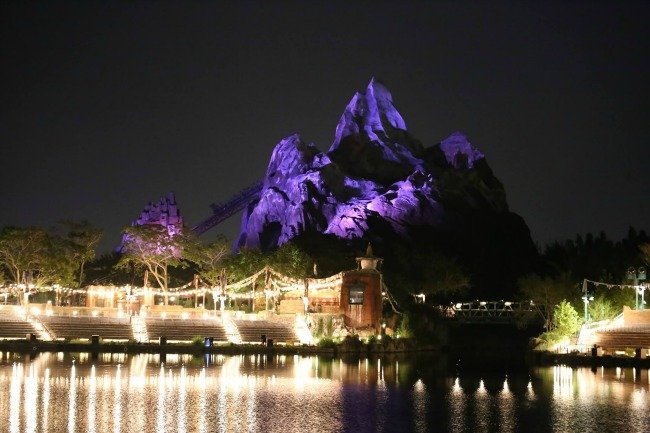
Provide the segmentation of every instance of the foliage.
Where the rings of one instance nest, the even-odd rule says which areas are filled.
[[[333,317],[329,316],[327,321],[325,330],[326,334],[326,336],[331,337],[333,333],[334,327],[334,322]]]
[[[276,250],[271,253],[266,262],[273,268],[279,272],[291,277],[298,278],[305,278],[313,275],[313,259],[299,247],[290,242],[281,246]]]
[[[197,346],[203,346],[204,342],[204,337],[200,336],[197,335],[197,336],[192,337],[191,341],[192,345]]]
[[[386,283],[391,289],[391,293],[400,305],[406,305],[413,302],[413,294],[425,293],[427,299],[435,303],[446,303],[464,297],[470,287],[470,276],[463,267],[458,264],[456,260],[432,248],[409,248],[400,244],[395,244],[390,252],[392,259],[387,262],[384,269]]]
[[[318,346],[322,348],[332,348],[336,347],[336,343],[332,338],[324,337],[325,338],[321,338],[318,342]]]
[[[552,322],[553,326],[552,329],[542,334],[542,338],[546,343],[546,348],[549,349],[561,342],[568,340],[576,334],[580,328],[582,323],[582,320],[578,313],[572,305],[564,299],[554,309]]]
[[[268,265],[277,271],[294,278],[304,278],[311,276],[313,261],[302,249],[291,243],[286,243],[273,252],[265,253],[257,249],[242,248],[236,255],[226,257],[223,261],[223,265],[227,270],[228,278],[234,280],[240,280],[250,276],[259,271]]]
[[[76,222],[71,220],[67,220],[60,223],[60,225],[66,232],[65,237],[71,250],[72,260],[78,267],[77,287],[82,287],[84,276],[84,265],[95,258],[95,249],[103,236],[103,231],[93,226],[87,221]]]
[[[604,295],[598,295],[594,300],[589,303],[588,308],[589,315],[592,321],[610,320],[614,318],[619,314],[622,309],[615,306],[613,302]]]
[[[18,284],[27,282],[30,274],[41,271],[45,267],[48,260],[48,243],[49,239],[47,232],[39,228],[21,228],[5,227],[0,235],[0,262],[9,274],[14,283]]]
[[[525,300],[531,300],[540,307],[545,321],[545,327],[548,331],[552,326],[552,318],[556,307],[564,300],[568,299],[577,305],[580,297],[580,292],[568,273],[563,273],[556,277],[543,277],[533,274],[527,276],[519,280],[520,293]]]
[[[461,296],[470,286],[470,279],[466,272],[458,265],[456,261],[438,252],[433,251],[419,255],[415,255],[414,258],[422,271],[419,282],[419,292],[428,295],[432,295],[449,299],[454,296]]]
[[[555,307],[553,315],[553,330],[561,335],[570,336],[574,335],[580,328],[582,324],[582,319],[573,306],[567,300],[563,300]]]
[[[320,278],[331,276],[344,270],[354,269],[355,258],[362,249],[361,243],[338,238],[333,235],[311,232],[306,232],[292,239],[289,243],[300,249],[306,256],[310,257],[312,262],[307,270],[309,272],[303,276],[312,276],[313,272],[313,264],[316,264],[317,270],[317,277]]]
[[[227,258],[231,256],[231,251],[229,243],[224,238],[220,237],[219,239],[206,245],[196,242],[194,248],[186,250],[186,257],[197,265],[200,274],[203,279],[214,286],[221,285],[221,277],[222,273],[225,268],[225,262]]]
[[[644,243],[639,246],[639,249],[641,253],[641,257],[645,264],[650,266],[650,243]]]
[[[187,267],[186,252],[196,248],[196,239],[187,232],[170,233],[166,227],[154,224],[146,225],[128,227],[124,229],[125,237],[122,256],[116,266],[117,268],[128,269],[133,266],[146,269],[156,282],[159,288],[165,292],[165,305],[169,304],[167,293],[169,279],[169,267]]]
[[[224,259],[224,266],[226,267],[229,279],[237,281],[248,277],[263,268],[266,264],[266,259],[264,253],[257,249],[241,248],[237,254]]]
[[[396,335],[398,335],[402,338],[410,338],[414,335],[410,325],[410,316],[407,314],[403,314],[401,318],[400,322],[396,330]]]
[[[322,317],[319,317],[317,321],[317,323],[316,328],[314,332],[314,336],[318,338],[319,337],[323,336],[324,330],[324,321]]]
[[[582,235],[577,235],[575,239],[552,243],[545,248],[544,259],[552,271],[568,272],[574,280],[579,280],[586,278],[611,283],[620,283],[624,276],[625,270],[630,266],[636,266],[640,265],[639,247],[650,242],[647,234],[643,231],[637,231],[631,226],[625,238],[617,242],[608,239],[603,231],[596,235],[589,233]]]
[[[10,276],[13,282],[17,284],[32,284],[37,287],[56,284],[67,286],[76,285],[76,273],[78,268],[79,248],[69,238],[34,227],[25,228],[5,227],[0,234],[0,265]]]

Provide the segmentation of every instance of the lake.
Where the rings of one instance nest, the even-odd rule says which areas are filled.
[[[264,355],[194,357],[183,355],[150,355],[55,353],[34,356],[0,352],[0,432],[283,432],[650,432],[649,370],[627,369],[550,367],[529,369],[509,366],[464,369],[440,355],[359,359]]]

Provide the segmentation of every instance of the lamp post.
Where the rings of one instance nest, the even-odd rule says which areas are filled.
[[[589,302],[594,300],[594,298],[592,294],[590,294],[587,287],[588,282],[587,278],[583,280],[583,285],[582,289],[583,293],[582,299],[584,303],[584,320],[586,324],[589,320],[589,316],[588,307]],[[531,300],[531,304],[532,306],[532,302]]]
[[[582,298],[584,303],[584,317],[585,323],[589,322],[590,318],[589,317],[588,306],[589,302],[594,300],[593,296],[586,292],[585,293]]]
[[[646,272],[645,268],[641,267],[637,268],[631,267],[627,270],[626,276],[628,280],[632,280],[635,288],[635,309],[639,309],[644,310],[645,301],[644,298],[645,287],[639,285],[639,282],[646,280]]]

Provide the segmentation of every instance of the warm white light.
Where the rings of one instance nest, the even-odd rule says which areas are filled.
[[[91,313],[93,317],[97,317],[99,313],[98,311],[94,310],[95,311],[91,311],[93,312]]]

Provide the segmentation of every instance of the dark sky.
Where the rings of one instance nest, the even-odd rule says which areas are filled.
[[[621,239],[629,225],[650,229],[649,122],[650,2],[582,2],[576,3],[468,2],[198,2],[129,2],[3,2],[0,6],[0,101],[0,225],[51,225],[64,218],[86,219],[106,230],[105,250],[118,242],[120,228],[131,223],[146,203],[174,190],[188,226],[210,215],[209,203],[224,200],[263,176],[273,147],[282,138],[295,132],[325,151],[330,146],[338,119],[355,91],[364,89],[372,75],[386,83],[411,133],[428,146],[461,129],[486,156],[497,177],[504,183],[511,209],[524,217],[539,244],[589,231],[604,231],[612,238]],[[232,238],[238,230],[239,217],[234,217],[219,229]]]

